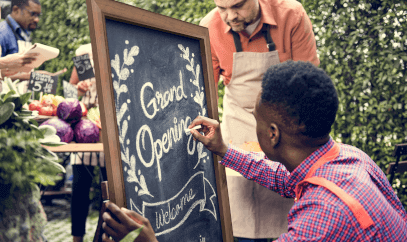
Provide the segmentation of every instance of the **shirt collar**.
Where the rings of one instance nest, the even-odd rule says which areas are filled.
[[[256,34],[261,29],[264,24],[268,24],[272,26],[277,26],[277,22],[275,20],[272,10],[272,6],[270,6],[270,4],[262,0],[259,0],[260,10],[261,13],[260,22],[257,27],[253,34]],[[223,21],[223,25],[222,25],[224,33],[226,33],[230,31],[231,29],[231,27],[225,23]]]
[[[300,182],[304,179],[308,172],[311,168],[318,160],[321,157],[326,153],[333,147],[334,143],[333,139],[330,137],[329,141],[315,151],[310,155],[296,168],[291,172],[289,177],[287,183],[289,187],[294,187]]]
[[[31,34],[31,31],[26,30],[21,27],[11,16],[10,14],[6,17],[8,18],[13,29],[19,36],[22,39],[26,41],[29,41],[29,38]]]

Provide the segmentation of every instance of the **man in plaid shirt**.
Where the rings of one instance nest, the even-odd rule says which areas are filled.
[[[208,118],[198,116],[188,128],[200,125],[204,126],[199,131],[191,130],[191,134],[217,155],[223,157],[222,164],[239,172],[245,177],[279,193],[284,197],[295,198],[295,203],[288,215],[288,232],[281,235],[277,241],[399,241],[407,241],[407,214],[383,172],[367,154],[352,146],[334,142],[329,135],[338,107],[338,97],[333,83],[324,71],[308,62],[297,62],[290,61],[270,67],[263,78],[262,89],[253,113],[256,119],[258,139],[263,152],[246,152],[231,145],[227,146],[222,139],[219,122]],[[107,213],[103,214],[105,232],[103,241],[111,241],[106,234],[119,238],[144,225],[139,241],[156,241],[150,221],[133,211],[118,208],[115,204],[109,202],[108,209],[120,220],[119,224]]]
[[[203,117],[197,117],[188,128],[200,125],[204,127],[200,130],[191,132],[194,138],[202,142],[207,148],[223,158],[222,164],[240,173],[245,177],[258,183],[286,197],[295,198],[296,202],[288,214],[288,232],[280,236],[278,241],[407,241],[407,214],[383,172],[367,154],[353,146],[335,143],[329,135],[338,107],[338,98],[334,85],[325,72],[310,63],[289,61],[269,68],[263,79],[262,89],[253,113],[256,119],[258,140],[264,153],[248,152],[238,149],[232,145],[227,146],[222,140],[219,122]]]

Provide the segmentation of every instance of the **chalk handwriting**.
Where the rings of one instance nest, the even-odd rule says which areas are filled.
[[[182,72],[180,70],[179,75],[180,81],[180,85],[177,87],[174,86],[162,94],[159,91],[155,92],[155,97],[151,98],[151,99],[148,103],[146,108],[144,100],[145,98],[145,89],[147,88],[151,88],[149,89],[154,90],[153,85],[151,82],[146,82],[142,87],[140,92],[140,96],[141,106],[144,113],[147,118],[152,119],[153,119],[156,114],[160,110],[158,107],[160,103],[161,110],[164,110],[169,104],[169,103],[174,101],[174,96],[176,101],[180,101],[184,98],[186,99],[187,97],[184,92],[182,76]],[[152,105],[153,106],[152,109],[153,109],[151,115],[146,109]]]
[[[162,179],[161,170],[161,165],[160,161],[164,153],[168,153],[173,146],[173,142],[176,143],[181,140],[185,130],[191,122],[191,117],[187,116],[185,120],[181,119],[179,124],[177,118],[174,118],[174,127],[170,127],[162,136],[161,139],[154,140],[151,130],[149,126],[145,124],[138,130],[136,138],[136,146],[137,152],[139,159],[144,166],[148,168],[154,164],[154,160],[156,160],[159,181],[163,180]],[[150,146],[152,148],[149,162],[144,159],[142,149],[145,150],[146,146],[145,145],[146,134],[150,141]]]
[[[186,207],[191,200],[195,197],[195,193],[194,195],[192,187],[187,194],[183,195],[180,199],[179,203],[172,207],[170,202],[168,202],[168,211],[164,211],[163,209],[160,209],[161,213],[159,212],[160,213],[155,212],[156,216],[156,228],[158,229],[162,226],[169,224],[172,221],[176,219],[176,218],[184,208],[185,205]]]
[[[204,176],[204,172],[201,171],[194,174],[177,194],[168,200],[154,203],[148,203],[143,201],[141,210],[137,206],[131,197],[130,200],[130,209],[134,210],[150,220],[151,224],[155,226],[154,230],[157,237],[161,235],[166,234],[180,227],[188,218],[193,211],[195,207],[199,207],[199,212],[209,212],[217,221],[217,215],[214,200],[216,196],[215,190],[208,180]]]

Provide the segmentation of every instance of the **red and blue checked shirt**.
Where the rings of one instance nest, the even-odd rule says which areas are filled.
[[[288,232],[281,235],[277,241],[392,241],[407,241],[407,214],[383,172],[368,155],[355,147],[339,143],[340,149],[339,156],[316,170],[314,176],[324,178],[334,183],[345,191],[349,195],[358,200],[373,220],[374,225],[363,230],[347,205],[333,193],[323,187],[310,184],[304,186],[301,198],[293,205],[288,215]],[[296,185],[303,180],[313,164],[322,156],[330,150],[334,143],[331,138],[327,143],[314,152],[307,158],[294,170],[290,173],[281,163],[271,161],[261,152],[247,152],[236,148],[231,145],[223,159],[220,163],[240,173],[246,178],[254,181],[267,188],[276,192],[285,197],[294,198]]]

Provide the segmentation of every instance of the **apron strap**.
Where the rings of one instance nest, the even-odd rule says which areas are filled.
[[[272,39],[270,32],[270,25],[266,24],[266,29],[263,28],[262,32],[266,41],[267,45],[268,48],[270,52],[276,50],[276,48],[275,44]],[[234,40],[234,43],[236,48],[236,52],[243,52],[239,34],[236,32],[232,30],[231,32],[232,32]]]
[[[302,181],[297,185],[301,185],[304,183],[310,183],[315,185],[322,186],[329,190],[342,200],[350,209],[363,229],[367,229],[370,226],[374,224],[373,220],[367,212],[363,207],[358,200],[349,195],[342,189],[334,183],[324,178],[320,177],[311,177]]]
[[[276,49],[275,43],[273,41],[271,37],[270,30],[270,25],[266,25],[266,30],[263,29],[262,32],[267,43],[267,48],[268,46],[269,51],[275,51]]]
[[[9,26],[11,29],[16,39],[16,41],[20,40],[20,38],[12,26],[9,19],[7,18],[6,17],[6,21]]]
[[[239,34],[237,32],[233,31],[232,32],[233,36],[236,49],[236,52],[242,52],[242,48]]]
[[[26,41],[24,42],[29,42],[31,41],[31,37],[28,37],[29,40],[28,41],[22,37],[19,36],[13,27],[9,19],[10,18],[6,18],[6,21],[9,26],[11,29],[16,39],[16,41],[21,40]],[[22,29],[21,31],[23,31]]]

